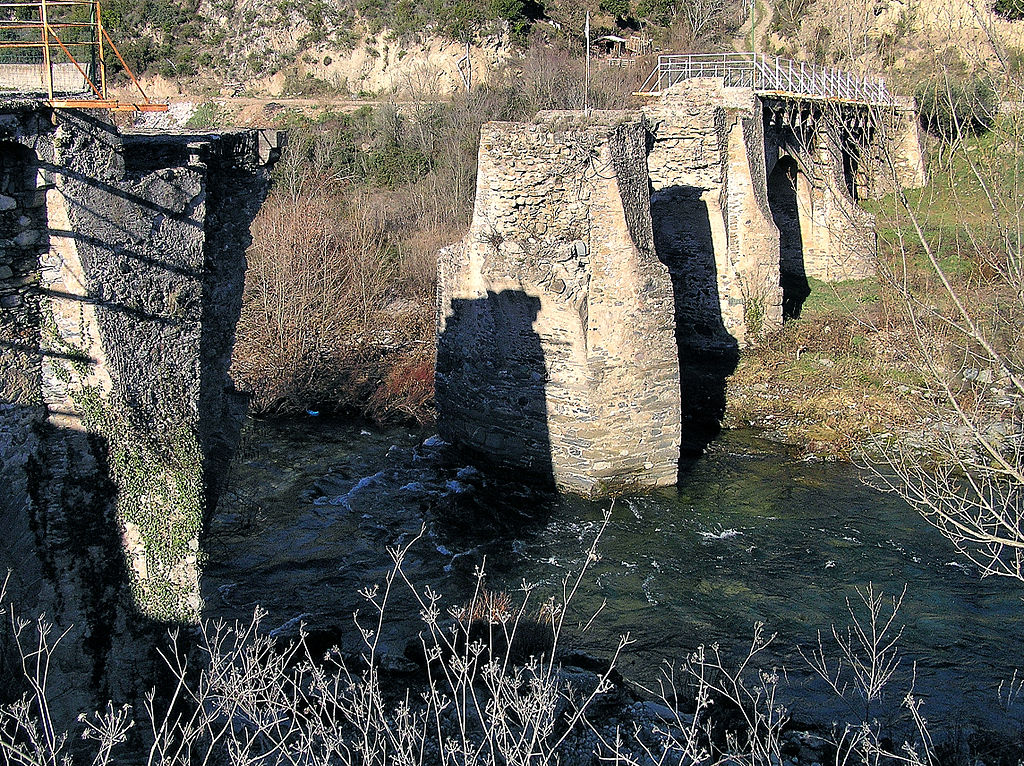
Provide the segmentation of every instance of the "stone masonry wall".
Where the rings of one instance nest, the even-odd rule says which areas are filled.
[[[213,486],[214,453],[230,455],[235,395],[227,377],[228,357],[241,293],[249,225],[265,193],[268,179],[264,161],[274,159],[253,131],[212,136],[124,136],[100,114],[66,110],[54,113],[37,102],[0,102],[0,167],[25,166],[20,190],[0,178],[12,194],[0,193],[0,258],[0,342],[6,346],[0,373],[0,444],[5,445],[2,480],[23,490],[2,509],[4,523],[21,532],[0,542],[4,556],[19,562],[17,600],[46,612],[62,626],[76,625],[57,662],[69,690],[101,685],[100,694],[115,694],[117,685],[134,676],[110,671],[138,659],[131,627],[195,622],[199,614],[200,533]],[[77,684],[74,674],[83,674],[93,681]]]
[[[750,90],[723,87],[721,80],[687,80],[673,87],[643,110],[653,127],[654,141],[648,160],[652,189],[652,215],[659,258],[669,266],[676,284],[680,347],[698,350],[721,350],[744,344],[750,336],[773,329],[781,323],[781,294],[778,283],[778,234],[768,209],[759,104]]]
[[[43,562],[32,554],[35,546],[34,523],[29,512],[32,469],[40,449],[41,431],[46,415],[41,396],[40,315],[39,295],[34,291],[39,279],[40,256],[47,246],[45,196],[38,158],[32,148],[33,136],[47,123],[30,109],[16,109],[12,114],[0,115],[0,475],[5,489],[0,494],[0,524],[4,530],[0,552],[3,570],[15,563],[7,589],[30,601],[38,600],[44,590]]]
[[[669,274],[653,253],[646,166],[646,125],[642,119],[622,113],[547,113],[531,124],[488,123],[482,130],[476,205],[470,231],[460,244],[441,252],[439,264],[436,401],[441,436],[502,466],[528,470],[562,488],[590,495],[627,486],[657,486],[675,483],[679,441],[679,374],[674,342],[673,297]]]

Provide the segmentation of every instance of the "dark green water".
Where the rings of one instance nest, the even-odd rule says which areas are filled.
[[[697,645],[718,642],[725,654],[739,657],[758,621],[779,636],[759,664],[783,670],[783,687],[795,718],[824,724],[843,714],[843,707],[813,677],[795,647],[812,648],[818,631],[848,624],[847,599],[857,603],[856,588],[868,586],[898,596],[907,587],[898,621],[906,626],[899,643],[903,657],[889,693],[895,703],[911,684],[926,700],[925,715],[942,722],[974,720],[1002,728],[1016,719],[999,708],[997,687],[1021,662],[1024,587],[1006,580],[983,579],[953,551],[951,545],[896,498],[867,487],[853,466],[799,460],[785,447],[741,431],[721,437],[673,489],[617,499],[599,547],[601,559],[591,566],[575,602],[578,623],[605,605],[586,633],[574,633],[573,644],[593,655],[607,656],[623,632],[635,640],[621,664],[626,677],[651,684],[664,662],[684,659]],[[209,616],[247,617],[257,602],[271,612],[266,627],[284,626],[297,617],[352,650],[359,646],[351,615],[362,604],[357,589],[380,580],[390,564],[386,548],[424,535],[412,548],[404,568],[419,588],[428,585],[445,594],[447,603],[465,602],[473,585],[472,570],[486,558],[490,587],[514,589],[523,579],[550,593],[579,568],[610,503],[547,497],[446,460],[444,448],[421,445],[428,434],[406,430],[374,431],[312,419],[286,424],[253,423],[228,495],[215,521],[204,588]],[[419,626],[413,601],[399,591],[385,636],[389,651],[396,657]]]

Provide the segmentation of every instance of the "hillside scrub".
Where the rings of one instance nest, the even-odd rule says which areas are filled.
[[[963,78],[941,77],[920,83],[915,94],[922,124],[946,143],[954,142],[966,136],[984,133],[991,129],[998,112],[998,96],[989,79],[980,75]]]
[[[104,22],[135,74],[157,74],[182,81],[197,77],[220,79],[265,77],[284,70],[301,79],[308,73],[307,64],[326,55],[344,56],[362,42],[390,47],[400,53],[433,37],[460,43],[504,39],[525,50],[538,36],[560,44],[577,43],[582,36],[586,11],[591,11],[594,38],[609,33],[632,33],[641,29],[660,39],[689,34],[689,40],[718,41],[740,23],[744,5],[737,0],[700,0],[701,28],[693,28],[694,13],[690,5],[666,0],[605,0],[581,3],[564,0],[462,0],[358,0],[258,3],[251,0],[112,0],[104,5]]]
[[[274,171],[272,191],[255,222],[232,371],[238,386],[253,393],[252,410],[258,414],[286,414],[310,409],[363,414],[379,421],[400,420],[429,421],[433,383],[436,252],[459,239],[468,227],[475,195],[477,154],[481,124],[489,120],[522,120],[545,108],[582,108],[583,63],[563,48],[532,46],[510,83],[478,88],[449,102],[424,101],[362,108],[351,114],[328,114],[315,121],[297,117],[283,123],[290,131],[289,145]],[[617,69],[597,72],[589,95],[596,108],[625,107],[637,83]]]

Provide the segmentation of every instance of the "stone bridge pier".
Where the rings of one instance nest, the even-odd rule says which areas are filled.
[[[475,214],[467,237],[439,255],[436,399],[441,437],[499,466],[529,471],[560,488],[589,495],[675,483],[682,450],[700,450],[716,432],[725,407],[725,379],[735,367],[739,349],[799,316],[812,279],[829,282],[872,275],[877,244],[873,218],[856,204],[856,198],[884,190],[884,178],[909,187],[924,183],[923,161],[913,111],[882,111],[850,104],[759,96],[749,88],[725,87],[721,79],[693,79],[674,86],[640,112],[543,113],[531,124],[490,123],[482,129]]]
[[[200,534],[221,462],[230,456],[246,404],[227,376],[234,331],[240,308],[249,225],[267,192],[268,165],[275,160],[283,137],[254,130],[216,134],[125,134],[112,125],[104,113],[51,109],[38,101],[0,102],[0,441],[0,517],[5,533],[0,541],[0,570],[14,566],[7,596],[66,627],[75,625],[54,660],[57,684],[76,694],[98,684],[131,683],[132,673],[117,671],[137,661],[146,648],[133,648],[132,627],[194,623],[199,615]],[[87,701],[56,699],[54,711],[73,711]]]
[[[462,242],[442,252],[439,262],[436,398],[441,436],[514,471],[525,469],[546,482],[586,494],[629,486],[640,477],[649,485],[674,484],[680,429],[677,356],[675,352],[672,284],[654,250],[646,160],[648,131],[642,115],[547,113],[531,124],[491,123],[482,129],[476,204],[470,231]]]

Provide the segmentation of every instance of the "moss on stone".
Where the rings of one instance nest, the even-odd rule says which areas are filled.
[[[113,482],[117,485],[116,515],[122,536],[121,547],[125,560],[128,583],[137,611],[149,619],[172,623],[193,623],[198,620],[201,603],[198,590],[200,557],[199,543],[205,500],[201,451],[196,431],[184,424],[166,433],[156,432],[126,407],[119,406],[103,395],[98,386],[85,383],[88,371],[87,354],[59,336],[51,321],[46,323],[49,341],[74,360],[53,362],[54,375],[64,384],[79,413],[83,427],[104,438]]]

